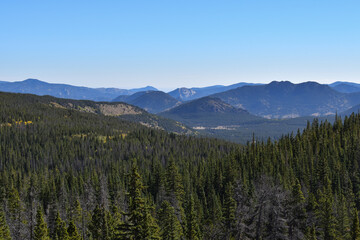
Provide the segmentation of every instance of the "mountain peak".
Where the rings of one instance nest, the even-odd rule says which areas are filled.
[[[34,84],[37,83],[46,83],[46,82],[38,80],[39,79],[34,79],[30,78],[22,81],[19,82],[28,83]]]
[[[227,113],[248,112],[245,110],[236,108],[227,103],[223,102],[221,99],[214,97],[207,96],[202,98],[191,101],[192,102],[185,103],[175,108],[170,110],[170,112],[175,113]]]

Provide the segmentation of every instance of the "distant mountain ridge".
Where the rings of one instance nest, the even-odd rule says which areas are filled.
[[[331,87],[335,90],[339,92],[347,93],[351,93],[360,92],[360,84],[349,82],[342,82],[338,81],[328,85]]]
[[[142,108],[151,113],[158,113],[174,107],[180,104],[181,104],[181,102],[172,97],[168,94],[164,92],[160,91],[145,91],[143,92],[139,92],[129,96],[126,96],[122,95],[112,100],[114,102],[118,102],[120,101],[128,103]]]
[[[149,86],[144,88],[132,89],[104,88],[92,88],[75,86],[64,84],[56,84],[44,82],[36,79],[27,79],[27,80],[15,82],[0,82],[0,91],[6,92],[35,94],[40,96],[44,95],[48,95],[61,98],[73,99],[82,100],[105,101],[110,101],[114,98],[120,95],[128,95],[132,94],[136,92],[150,90],[157,90],[156,88]]]
[[[233,89],[244,86],[248,86],[261,85],[263,84],[248,83],[244,82],[240,82],[240,83],[233,84],[228,86],[218,85],[200,88],[195,87],[191,88],[187,88],[183,87],[184,88],[178,88],[168,93],[171,96],[175,98],[180,101],[188,101],[192,100],[211,95],[217,93]]]
[[[268,118],[291,118],[303,116],[322,116],[329,115],[344,111],[359,103],[360,103],[360,93],[353,93],[351,94],[338,92],[327,85],[321,84],[314,82],[308,82],[296,84],[286,81],[279,82],[275,81],[268,84],[257,86],[245,86],[216,94],[210,96],[217,97],[234,106],[243,108],[256,115]]]
[[[222,101],[221,99],[208,96],[185,103],[166,111],[159,114],[161,116],[185,123],[187,125],[194,127],[208,127],[225,126],[247,122],[255,121],[263,118],[252,115],[250,113],[243,109],[236,108]]]

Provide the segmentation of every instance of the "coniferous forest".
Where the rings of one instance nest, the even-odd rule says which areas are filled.
[[[354,114],[344,119],[337,118],[333,124],[316,120],[308,124],[305,130],[284,136],[277,141],[252,141],[245,145],[239,145],[221,140],[179,135],[149,128],[112,117],[55,107],[40,101],[41,97],[15,94],[0,94],[0,239],[32,240],[47,239],[61,240],[162,239],[312,239],[360,239],[360,230],[358,212],[360,208],[360,114]]]

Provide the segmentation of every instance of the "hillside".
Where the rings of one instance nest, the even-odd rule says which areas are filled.
[[[142,92],[139,92],[129,96],[127,96],[121,95],[111,101],[115,102],[122,101],[139,107],[142,108],[151,113],[158,113],[174,107],[175,106],[180,104],[180,102],[168,94],[161,91],[146,91]]]
[[[180,123],[173,120],[163,118],[149,113],[138,107],[126,103],[108,102],[95,102],[87,100],[76,100],[57,98],[49,96],[39,96],[27,94],[1,93],[0,91],[0,100],[5,103],[10,102],[16,106],[16,103],[33,107],[36,106],[43,108],[44,107],[49,107],[52,109],[57,109],[74,110],[79,112],[88,113],[99,115],[115,117],[120,119],[137,123],[149,127],[176,133],[187,134],[191,134],[195,133],[191,129]]]
[[[278,82],[274,81],[266,85],[256,86],[246,86],[213,95],[234,106],[243,108],[256,115],[268,118],[289,118],[305,116],[324,116],[347,110],[360,102],[360,94],[352,94],[341,93],[336,91],[327,85],[319,84],[315,82],[307,82],[298,84],[294,84],[290,82]]]
[[[0,93],[0,191],[2,198],[0,210],[1,235],[8,239],[26,239],[35,234],[44,236],[48,239],[63,239],[70,234],[78,239],[168,239],[167,236],[177,236],[189,240],[195,235],[197,239],[303,239],[350,239],[359,229],[357,209],[360,209],[359,192],[360,114],[353,115],[343,121],[339,118],[333,123],[315,121],[306,125],[304,131],[282,137],[275,141],[251,141],[243,146],[219,140],[172,134],[113,117],[76,110],[77,106],[93,107],[100,103],[69,101],[54,101],[61,106],[55,107],[47,101],[57,99],[50,97]],[[238,111],[212,98],[196,109],[221,113]]]
[[[150,86],[143,88],[134,89],[126,90],[128,89],[108,88],[95,88],[81,87],[64,84],[54,84],[45,82],[35,79],[27,79],[27,80],[15,82],[0,82],[0,91],[6,92],[35,94],[40,96],[44,95],[48,95],[60,98],[73,99],[82,100],[105,101],[110,101],[114,98],[120,95],[129,95],[140,91],[153,90],[157,90]]]
[[[159,114],[165,117],[177,120],[186,124],[193,127],[207,127],[226,126],[245,123],[246,122],[253,122],[261,119],[260,117],[252,116],[246,110],[236,108],[224,102],[217,98],[209,97],[205,97],[203,98],[197,99],[190,102],[186,103],[162,113]]]
[[[184,124],[193,128],[204,136],[220,138],[240,143],[245,143],[253,139],[253,137],[259,140],[265,140],[269,138],[275,141],[285,134],[295,133],[299,130],[301,131],[306,128],[308,122],[313,121],[314,117],[301,117],[286,119],[268,119],[253,115],[245,110],[234,107],[224,102],[218,98],[210,97],[204,97],[183,104],[168,111],[163,112],[158,115],[184,123]],[[332,116],[320,117],[319,120],[324,121],[326,120],[332,122],[335,118]]]

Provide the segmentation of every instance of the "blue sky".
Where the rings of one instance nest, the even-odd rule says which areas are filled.
[[[218,84],[227,85],[238,82],[269,82],[273,80],[288,80],[293,82],[316,81],[323,83],[338,81],[347,81],[360,82],[360,1],[304,0],[291,0],[203,1],[191,0],[143,1],[133,0],[129,1],[55,0],[13,0],[0,2],[0,81],[19,81],[28,78],[37,78],[43,81],[95,87],[112,87],[129,88],[150,85],[163,89],[169,89],[177,87],[205,86]]]

